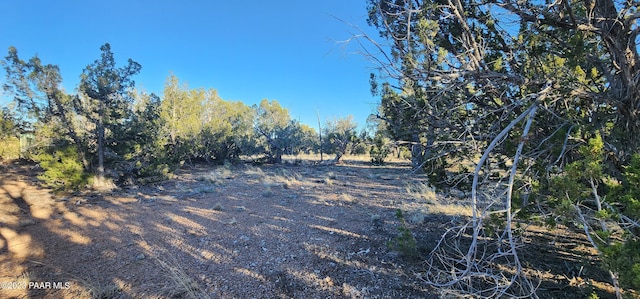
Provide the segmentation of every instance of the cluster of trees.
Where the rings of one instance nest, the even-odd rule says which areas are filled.
[[[435,250],[427,281],[437,287],[478,297],[535,295],[535,287],[522,271],[517,254],[517,242],[511,225],[516,217],[543,219],[552,225],[560,221],[580,228],[602,256],[616,286],[640,288],[640,199],[637,195],[637,185],[640,138],[640,61],[638,47],[640,10],[636,1],[594,0],[564,1],[452,0],[368,0],[369,24],[379,30],[379,37],[362,35],[368,42],[363,51],[379,68],[379,72],[371,75],[372,89],[382,98],[378,118],[385,121],[386,133],[394,139],[411,144],[414,166],[429,169],[435,185],[471,188],[474,216],[471,234],[474,240],[469,247],[450,250]],[[486,219],[495,219],[501,214],[501,232],[488,237],[510,248],[500,254],[485,256],[492,262],[474,261],[470,258],[479,255],[479,235],[488,232]],[[503,279],[489,266],[501,261],[516,270],[513,279]],[[501,201],[502,206],[487,209],[481,204],[489,202],[486,193]],[[455,168],[450,165],[464,165],[463,161],[478,162],[475,169]],[[496,283],[478,287],[480,283],[490,280]],[[456,251],[467,255],[452,257]],[[622,259],[633,261],[624,266]]]
[[[6,72],[5,91],[14,97],[12,104],[0,110],[0,140],[14,139],[23,130],[35,131],[38,146],[31,151],[31,157],[47,170],[42,178],[57,188],[80,188],[92,177],[99,182],[107,178],[122,182],[142,177],[168,174],[184,163],[208,162],[217,163],[240,161],[240,156],[253,158],[257,161],[280,164],[283,155],[321,152],[335,155],[335,162],[348,152],[364,154],[370,140],[364,132],[357,134],[356,125],[351,116],[326,122],[322,130],[322,139],[315,129],[291,118],[287,109],[274,100],[262,100],[259,104],[251,106],[221,99],[215,90],[191,89],[172,74],[166,80],[162,97],[136,90],[133,77],[141,71],[141,65],[130,59],[126,65],[118,67],[109,44],[101,46],[101,57],[87,66],[82,73],[75,95],[67,92],[61,87],[62,79],[57,65],[43,64],[37,56],[25,61],[18,56],[17,48],[11,47],[2,63]]]

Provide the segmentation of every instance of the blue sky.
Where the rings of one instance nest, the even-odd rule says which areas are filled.
[[[0,55],[4,57],[9,46],[15,46],[23,60],[37,54],[43,62],[59,65],[64,79],[63,85],[69,91],[74,91],[83,69],[99,57],[99,47],[106,42],[110,43],[119,65],[124,65],[129,57],[143,65],[141,73],[134,78],[138,87],[159,94],[170,71],[191,88],[215,88],[224,100],[239,100],[249,105],[256,103],[265,98],[278,101],[289,110],[292,117],[312,126],[317,127],[316,110],[323,121],[351,114],[362,128],[368,115],[375,110],[378,99],[370,94],[368,75],[374,66],[362,56],[354,53],[359,50],[355,43],[345,47],[338,41],[347,40],[355,30],[335,17],[355,25],[377,37],[375,32],[366,26],[366,0],[360,0],[199,1],[135,0],[98,1],[94,0],[54,1],[21,0],[0,2]],[[0,81],[4,81],[3,71]]]

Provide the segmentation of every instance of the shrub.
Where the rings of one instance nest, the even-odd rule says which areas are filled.
[[[351,154],[354,155],[366,155],[367,151],[367,145],[363,142],[358,142],[358,143],[354,145],[351,151]]]
[[[376,165],[382,165],[388,156],[392,152],[388,145],[384,137],[378,134],[373,140],[373,144],[371,148],[369,153],[371,158],[371,162]]]
[[[396,250],[402,254],[406,257],[410,258],[414,258],[418,257],[417,243],[415,238],[407,226],[402,210],[397,209],[395,214],[396,218],[400,221],[400,225],[398,228],[398,235],[391,241],[387,244],[390,249]]]
[[[85,171],[75,147],[68,145],[53,150],[52,152],[44,152],[37,155],[36,159],[45,171],[42,175],[38,176],[44,183],[58,191],[67,190],[76,190],[88,184],[92,176]]]
[[[399,152],[399,158],[405,160],[411,160],[412,156],[410,149],[407,147],[400,147]]]
[[[634,289],[636,290],[640,289],[640,240],[631,239],[624,242],[616,242],[609,246],[603,247],[603,260],[606,268],[619,273],[621,287]]]

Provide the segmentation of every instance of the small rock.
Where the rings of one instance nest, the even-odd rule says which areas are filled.
[[[136,256],[136,260],[142,260],[146,258],[147,257],[143,254],[140,254]]]

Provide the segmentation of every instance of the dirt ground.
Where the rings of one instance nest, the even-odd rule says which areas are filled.
[[[436,201],[453,203],[442,195],[427,194],[435,199],[418,198],[410,186],[423,186],[424,178],[409,174],[409,165],[398,163],[376,168],[364,162],[347,161],[342,164],[325,166],[301,165],[261,166],[239,165],[183,168],[170,180],[145,186],[99,193],[54,194],[39,184],[36,177],[39,171],[35,166],[16,162],[0,165],[0,298],[314,298],[438,298],[441,294],[420,280],[417,274],[425,271],[424,259],[411,259],[393,249],[393,241],[398,235],[399,222],[395,215],[397,209],[403,209],[409,227],[416,237],[419,255],[425,256],[445,229],[464,216],[456,215],[456,205],[438,205]],[[597,260],[593,255],[577,253],[587,245],[582,238],[565,230],[530,230],[523,252],[525,264],[545,278],[537,294],[544,298],[584,298],[595,290],[601,298],[613,297],[605,275],[595,267]]]

